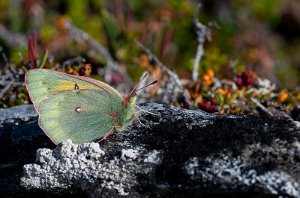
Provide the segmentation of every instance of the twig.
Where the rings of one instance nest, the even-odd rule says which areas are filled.
[[[75,38],[80,38],[86,41],[90,47],[103,56],[103,58],[107,61],[107,65],[110,67],[114,67],[112,68],[118,67],[118,65],[114,60],[109,52],[105,47],[100,44],[94,39],[86,32],[76,27],[72,24],[70,22],[66,22],[65,24],[65,28],[71,33],[69,34]]]
[[[65,61],[64,61],[62,65],[62,66],[64,70],[66,66],[72,65],[76,63],[78,64],[79,63],[84,63],[86,61],[83,57],[79,56],[72,58]]]
[[[17,72],[12,68],[10,62],[9,64],[7,56],[3,50],[3,49],[0,45],[0,52],[3,60],[5,64],[5,65],[9,71],[10,71],[12,75],[8,77],[12,78],[16,78],[14,77],[18,76]]]
[[[128,84],[131,84],[131,80],[127,73],[125,69],[119,66],[118,64],[113,58],[107,49],[90,36],[88,33],[80,29],[69,22],[65,22],[65,28],[69,31],[70,35],[74,38],[80,38],[87,42],[89,46],[102,56],[106,61],[106,66],[105,79],[109,82],[110,82],[111,76],[109,71],[112,70],[120,74]]]
[[[0,95],[0,100],[4,95],[13,85],[15,81],[13,80],[11,81],[1,90]]]
[[[3,60],[5,64],[5,66],[9,67],[8,59],[6,54],[5,54],[3,49],[1,45],[0,48],[0,52]]]
[[[205,41],[210,39],[210,35],[211,33],[210,28],[200,22],[198,18],[200,9],[201,9],[202,5],[200,2],[199,2],[196,9],[194,17],[194,25],[196,30],[197,40],[198,45],[193,66],[193,69],[192,78],[195,83],[198,79],[198,77],[199,65],[204,53],[204,45]]]
[[[148,55],[149,59],[153,60],[155,63],[157,65],[166,73],[168,74],[178,88],[182,91],[182,95],[184,99],[188,104],[190,106],[192,106],[192,103],[186,94],[179,78],[177,74],[173,72],[158,59],[153,53],[140,42],[138,40],[134,40],[135,44],[136,44]]]
[[[19,46],[25,46],[26,42],[26,38],[20,34],[14,33],[13,33],[8,30],[2,25],[0,25],[0,37],[6,44],[12,48],[15,48]]]
[[[257,105],[260,109],[270,116],[273,116],[273,114],[260,103],[257,99],[253,98],[251,98],[251,101]]]

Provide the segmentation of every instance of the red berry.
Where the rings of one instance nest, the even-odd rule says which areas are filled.
[[[217,102],[215,98],[211,97],[211,103],[214,107],[215,106],[217,105]]]

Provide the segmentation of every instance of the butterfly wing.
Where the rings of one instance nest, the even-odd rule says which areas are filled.
[[[70,139],[75,143],[81,143],[93,141],[101,138],[112,129],[112,127],[121,125],[122,114],[123,110],[122,100],[112,101],[111,95],[110,93],[93,90],[75,90],[71,91],[64,91],[53,95],[40,103],[40,115],[39,122],[40,126],[55,144],[65,141],[66,139]]]
[[[106,84],[96,80],[89,78],[80,76],[70,75],[52,70],[48,69],[33,69],[26,73],[25,80],[27,89],[33,103],[36,109],[39,110],[39,107],[42,101],[46,99],[51,95],[61,91],[64,91],[78,89],[93,89],[101,91],[110,93],[119,98],[122,98],[118,91]]]

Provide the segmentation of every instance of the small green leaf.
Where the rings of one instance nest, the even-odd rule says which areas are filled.
[[[219,105],[224,103],[224,99],[222,95],[218,93],[216,93],[215,98],[218,105],[219,103]]]
[[[38,66],[38,68],[43,68],[44,67],[48,57],[48,50],[46,50],[43,54],[41,58],[40,62]]]

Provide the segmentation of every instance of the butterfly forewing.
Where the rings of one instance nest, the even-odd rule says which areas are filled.
[[[101,91],[111,93],[114,97],[123,98],[115,89],[104,83],[88,78],[79,76],[69,75],[61,72],[57,72],[53,70],[45,69],[34,69],[27,72],[26,77],[26,85],[32,101],[36,109],[38,110],[40,105],[42,101],[46,99],[53,94],[58,93],[56,92],[78,89],[93,89]]]
[[[122,125],[120,115],[122,115],[124,108],[122,104],[122,100],[115,97],[111,97],[111,94],[106,92],[95,90],[74,90],[72,91],[63,91],[52,95],[51,98],[42,101],[40,105],[40,114],[39,123],[41,127],[52,140],[53,142],[57,144],[71,138],[72,142],[79,143],[88,142],[99,139],[109,132],[112,127]]]

